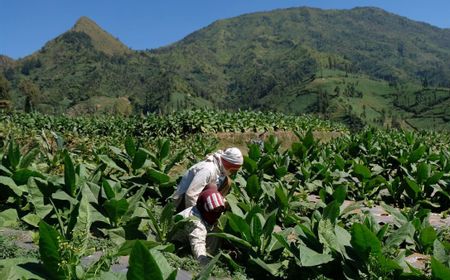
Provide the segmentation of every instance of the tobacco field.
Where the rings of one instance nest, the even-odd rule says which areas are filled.
[[[0,114],[0,229],[30,232],[32,241],[29,249],[20,248],[0,230],[0,279],[178,279],[181,271],[188,271],[194,279],[363,279],[450,279],[450,230],[448,224],[435,225],[430,219],[433,215],[443,221],[447,221],[450,205],[450,135],[444,132],[387,130],[368,128],[355,132],[341,125],[312,117],[241,111],[236,113],[198,110],[179,112],[163,116],[153,115],[129,118],[109,117],[70,118],[32,114]],[[209,235],[221,238],[222,247],[206,267],[199,267],[190,254],[189,247],[177,247],[169,241],[170,235],[183,221],[176,220],[174,206],[167,201],[184,171],[210,153],[224,148],[216,135],[223,133],[234,135],[250,132],[257,136],[244,143],[244,166],[234,178],[231,192],[226,198],[231,208],[220,218],[216,230]],[[369,209],[379,206],[392,218],[389,222],[380,222]],[[296,138],[285,149],[277,135],[279,131],[290,132]],[[416,253],[423,257],[422,267],[413,265],[407,259]],[[112,268],[122,258],[127,259],[127,268],[121,272]],[[316,136],[318,132],[339,135],[326,140]],[[85,261],[93,255],[97,256],[94,261]]]

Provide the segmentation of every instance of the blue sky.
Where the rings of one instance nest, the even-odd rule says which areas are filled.
[[[134,50],[140,50],[156,48],[172,43],[181,39],[192,32],[208,25],[216,20],[237,16],[246,13],[265,11],[282,8],[307,6],[328,9],[347,9],[359,6],[367,6],[378,7],[411,19],[428,23],[443,28],[450,28],[450,0],[444,0],[313,0],[304,1],[284,0],[70,0],[0,0],[0,54],[6,55],[16,59],[30,54],[38,50],[48,41],[70,29],[80,16],[87,16],[93,20],[100,26]]]

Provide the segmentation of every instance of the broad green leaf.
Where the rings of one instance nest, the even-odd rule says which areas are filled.
[[[219,253],[212,259],[209,262],[194,279],[197,280],[206,280],[210,279],[210,275],[215,265],[219,259],[221,255],[221,253]]]
[[[341,252],[344,252],[346,246],[350,247],[351,245],[351,234],[345,229],[337,224],[335,226],[335,232],[337,239],[338,242],[341,248]]]
[[[347,187],[343,185],[339,186],[338,186],[333,193],[333,198],[340,204],[342,204],[344,201],[347,195]]]
[[[16,258],[0,259],[0,279],[5,280],[29,279],[44,280],[42,271],[39,271],[41,267],[40,263],[37,259],[33,258],[22,257],[20,258]]]
[[[147,240],[127,240],[122,244],[117,253],[117,255],[122,256],[126,256],[130,254],[134,246],[138,241],[142,243],[147,249],[151,249],[161,244],[160,243],[155,241]]]
[[[127,136],[125,140],[125,148],[128,155],[132,158],[134,157],[136,152],[136,147],[133,138],[129,136]]]
[[[328,219],[333,223],[336,221],[339,216],[340,212],[340,203],[336,200],[334,200],[326,206],[323,212],[323,217],[324,219]]]
[[[20,157],[21,157],[19,148],[17,144],[16,144],[14,140],[13,140],[9,143],[8,148],[8,158],[10,166],[12,170],[16,170],[20,161]]]
[[[128,222],[133,217],[133,213],[134,213],[138,205],[138,204],[146,190],[146,186],[142,186],[133,196],[127,199],[128,204],[127,209],[122,218],[122,222]]]
[[[80,163],[80,165],[79,163],[75,169],[77,175],[79,176],[80,182],[78,182],[79,185],[85,183],[90,179],[88,178],[90,174],[89,173],[91,172],[88,172],[86,164],[82,163]]]
[[[83,195],[79,203],[77,216],[76,219],[76,223],[72,231],[82,235],[83,236],[89,237],[90,235],[90,228],[92,223],[91,210],[90,205],[87,198]],[[82,255],[85,251],[87,247],[87,242],[88,238],[84,243],[80,245],[80,252]]]
[[[258,213],[252,217],[250,224],[251,234],[254,241],[254,244],[258,247],[260,247],[261,243],[261,237],[263,233],[261,221],[258,215],[262,215]]]
[[[386,275],[393,275],[401,273],[403,269],[400,265],[397,260],[391,258],[386,257],[383,255],[378,255],[377,259],[378,263],[381,273],[385,274]]]
[[[335,158],[336,165],[339,169],[340,170],[344,170],[345,165],[345,161],[340,155],[336,155]]]
[[[241,209],[239,208],[238,203],[238,199],[232,194],[228,194],[226,197],[226,199],[231,209],[231,212],[243,218],[244,216],[244,215]]]
[[[260,184],[259,177],[256,175],[251,175],[247,180],[247,184],[246,186],[247,192],[250,196],[254,196],[258,193],[259,193],[261,187]]]
[[[330,220],[328,219],[323,219],[319,221],[318,228],[318,232],[319,242],[323,244],[325,248],[328,248],[340,253],[341,253],[341,248],[334,230],[334,226]]]
[[[139,149],[134,155],[132,163],[132,168],[135,170],[142,168],[147,158],[147,153],[145,152],[141,149]]]
[[[63,191],[58,191],[52,194],[52,196],[53,199],[64,201],[67,201],[74,205],[75,205],[79,202],[78,201],[77,199],[72,197],[67,193]]]
[[[298,249],[293,246],[291,247],[288,242],[287,237],[280,233],[273,233],[273,235],[278,242],[289,252],[294,256],[294,258],[298,260],[299,262],[300,260],[298,259],[299,255],[297,257],[297,252],[294,250]]]
[[[76,178],[74,166],[71,158],[67,150],[65,151],[64,152],[64,174],[65,190],[69,195],[74,196],[75,196],[76,188]]]
[[[234,243],[239,245],[243,245],[246,249],[252,250],[252,246],[250,243],[243,239],[231,234],[225,233],[217,233],[211,232],[213,233],[208,233],[208,236],[210,236],[222,238],[226,239]]]
[[[244,161],[243,168],[248,172],[251,174],[257,172],[258,166],[256,161],[246,156],[244,156]]]
[[[112,242],[117,245],[120,246],[126,241],[125,235],[125,229],[122,227],[118,227],[120,228],[107,229],[103,230],[104,234],[109,236]]]
[[[285,192],[285,188],[280,184],[277,184],[275,188],[275,191],[276,199],[279,205],[283,208],[285,208],[289,206],[288,203],[289,203],[287,195]]]
[[[303,159],[306,152],[306,149],[303,144],[298,142],[293,142],[291,146],[291,150],[294,155],[301,159]]]
[[[109,147],[112,152],[119,157],[123,158],[124,156],[123,151],[120,149],[114,146],[111,146]]]
[[[105,155],[99,155],[98,158],[109,167],[113,169],[117,170],[121,172],[126,173],[126,171],[122,168],[117,165],[112,159]]]
[[[28,169],[20,169],[16,171],[11,177],[18,185],[26,184],[31,177],[37,177],[43,179],[45,179],[45,176],[39,172],[30,170]]]
[[[422,145],[420,145],[417,149],[412,152],[411,153],[408,158],[408,162],[410,163],[414,163],[421,159],[424,154],[426,150],[426,147]]]
[[[61,257],[59,251],[59,244],[62,239],[61,235],[51,226],[42,220],[39,224],[39,249],[40,257],[45,267],[49,274],[53,276],[54,279],[65,279],[64,272],[59,268],[59,264],[61,260]]]
[[[26,155],[21,158],[19,166],[21,168],[27,168],[35,158],[40,152],[39,148],[33,148],[33,149],[29,151]]]
[[[399,209],[393,207],[383,202],[381,202],[381,205],[383,209],[393,216],[394,216],[397,221],[396,225],[400,226],[408,222],[408,219],[401,213]]]
[[[254,161],[257,162],[260,157],[261,154],[259,146],[255,144],[251,144],[249,147],[248,157]]]
[[[39,227],[39,223],[42,219],[38,215],[30,213],[29,213],[20,219],[22,219],[22,220],[30,225],[34,226],[35,227]]]
[[[170,267],[163,255],[159,252],[154,250],[149,251],[141,241],[136,241],[130,254],[129,262],[129,266],[127,274],[127,279],[140,280],[140,279],[157,280],[174,280],[176,277],[176,270]]]
[[[129,204],[126,199],[123,198],[119,200],[113,199],[106,201],[103,206],[108,215],[108,216],[114,224],[117,224],[122,216],[127,212],[129,205]]]
[[[166,183],[170,181],[170,176],[162,172],[156,170],[152,168],[150,168],[149,170],[148,168],[147,174],[154,183],[161,184]]]
[[[111,186],[110,181],[106,180],[105,179],[102,183],[102,188],[105,194],[107,199],[109,200],[110,199],[115,198],[115,194]]]
[[[13,227],[17,225],[19,220],[18,215],[16,209],[8,209],[1,212],[0,213],[0,227]]]
[[[372,175],[370,170],[366,166],[358,164],[355,164],[353,168],[355,174],[359,176],[357,177],[360,177],[360,179],[367,179],[371,178]]]
[[[32,204],[33,204],[35,213],[40,219],[39,220],[45,218],[53,209],[53,208],[50,204],[46,204],[44,201],[44,196],[41,191],[37,184],[38,179],[34,178],[32,178],[28,181],[27,185],[28,197],[28,202]],[[31,218],[24,220],[28,222],[38,220],[33,217],[31,216],[29,217]],[[38,227],[37,223],[36,224],[31,224],[37,227]]]
[[[166,139],[167,140],[163,140],[162,146],[160,148],[159,155],[159,159],[162,160],[163,160],[168,157],[170,150],[170,141]]]
[[[108,219],[95,208],[93,207],[95,206],[90,205],[89,208],[90,206],[91,219],[92,223],[98,222],[102,222],[106,224],[109,222]]]
[[[302,141],[303,144],[306,148],[310,148],[314,143],[314,137],[311,129],[309,129],[306,134]]]
[[[276,276],[280,274],[280,269],[284,263],[280,262],[268,264],[259,258],[255,258],[251,256],[250,259],[250,261],[256,264],[271,274],[271,275]]]
[[[10,189],[18,196],[22,196],[23,192],[23,190],[19,187],[16,184],[10,177],[2,176],[0,176],[0,186],[2,185],[6,186]]]
[[[240,233],[246,241],[251,241],[252,236],[251,233],[250,227],[244,218],[232,213],[227,213],[228,221],[231,227],[236,233]]]
[[[0,174],[7,175],[5,176],[10,177],[14,174],[4,166],[0,164]],[[1,157],[1,153],[0,155]]]
[[[426,182],[427,185],[432,185],[438,183],[440,179],[444,176],[444,172],[438,172],[434,173],[431,177],[430,176]]]
[[[175,165],[176,164],[180,162],[184,159],[185,154],[187,150],[185,148],[174,155],[170,161],[166,164],[166,166],[163,171],[164,171],[164,173],[168,174],[170,171]]]
[[[361,258],[366,262],[371,254],[377,255],[381,253],[381,244],[376,235],[372,232],[363,224],[355,223],[351,229],[351,234],[352,238],[350,242],[353,247],[355,251],[359,256]]]
[[[444,265],[437,260],[433,257],[432,257],[431,261],[432,279],[435,280],[446,280],[450,279],[450,268]]]
[[[168,202],[164,207],[161,213],[160,219],[161,223],[169,225],[172,220],[172,219],[175,214],[175,210],[176,212],[175,206],[173,202]]]
[[[430,167],[427,163],[423,162],[420,162],[417,168],[417,178],[419,183],[422,183],[426,181],[430,176]]]
[[[420,232],[420,239],[423,245],[427,247],[432,245],[435,240],[437,239],[437,235],[436,231],[433,227],[429,226],[422,228],[422,230]]]
[[[266,173],[273,168],[275,161],[268,156],[266,156],[261,159],[259,166],[260,164],[260,169],[263,169]]]
[[[300,257],[299,257],[302,266],[307,267],[317,266],[333,261],[333,259],[332,255],[319,253],[303,245],[299,245]]]
[[[377,233],[377,237],[379,240],[383,240],[387,231],[388,231],[389,227],[389,226],[390,225],[386,224],[384,225],[383,225]]]
[[[288,171],[286,166],[281,166],[283,167],[278,167],[275,171],[275,173],[276,177],[280,179],[285,176],[288,172]]]
[[[392,247],[396,247],[400,245],[401,243],[406,242],[410,244],[414,243],[413,238],[415,230],[415,229],[411,222],[408,222],[395,231],[390,234],[387,239],[385,243],[386,246]]]
[[[277,219],[276,211],[273,211],[267,218],[265,223],[263,227],[263,233],[265,236],[269,236],[271,235],[276,224],[276,217]]]
[[[450,257],[448,253],[447,254],[446,249],[442,243],[437,239],[435,239],[433,243],[433,257],[437,260],[442,263],[447,263],[450,261]]]
[[[420,193],[421,193],[421,189],[417,183],[415,181],[408,178],[405,178],[406,184],[407,182],[406,187],[407,187],[405,190],[412,199],[416,199],[418,198]]]

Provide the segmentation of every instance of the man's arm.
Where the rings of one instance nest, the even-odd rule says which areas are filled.
[[[209,182],[211,177],[211,173],[209,170],[205,169],[206,170],[202,170],[195,175],[185,194],[185,208],[192,207],[190,206],[195,206],[199,195],[204,188]]]

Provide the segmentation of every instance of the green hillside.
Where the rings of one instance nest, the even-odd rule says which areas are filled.
[[[378,125],[423,128],[447,129],[450,116],[446,109],[450,99],[450,31],[407,19],[376,8],[357,8],[349,10],[326,10],[307,8],[294,8],[245,15],[216,22],[167,47],[145,51],[132,51],[89,19],[82,17],[72,29],[49,42],[38,52],[7,66],[0,66],[12,87],[11,94],[15,107],[22,109],[29,99],[32,108],[48,113],[67,113],[75,115],[90,113],[115,113],[124,114],[154,111],[166,112],[185,108],[204,107],[235,110],[239,109],[273,110],[288,113],[316,113],[328,118],[343,121],[358,127],[366,123]],[[24,92],[23,79],[29,80],[38,89],[32,94]]]

